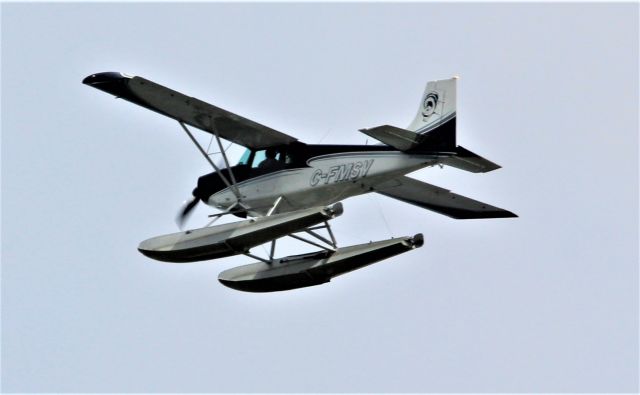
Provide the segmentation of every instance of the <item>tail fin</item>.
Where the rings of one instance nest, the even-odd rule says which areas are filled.
[[[438,149],[451,149],[456,147],[456,85],[458,77],[454,77],[450,79],[432,81],[428,82],[420,103],[417,114],[412,122],[406,129],[418,134],[416,148],[433,150]]]
[[[405,129],[387,125],[366,129],[360,129],[360,131],[384,143],[402,151],[455,151],[456,145],[456,87],[457,77],[449,79],[428,82],[420,103],[417,115],[409,126]]]
[[[417,115],[406,129],[386,125],[365,129],[359,131],[401,151],[411,153],[439,152],[448,154],[449,156],[440,160],[440,163],[470,172],[481,173],[492,171],[500,168],[500,166],[456,144],[456,87],[458,76],[450,79],[432,81],[428,82],[420,103]]]

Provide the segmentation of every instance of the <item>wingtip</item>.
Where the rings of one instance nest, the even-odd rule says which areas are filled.
[[[510,211],[504,210],[504,212],[502,218],[518,218],[520,217],[516,214]]]
[[[106,83],[117,81],[125,79],[130,79],[134,77],[125,73],[117,72],[101,72],[99,73],[91,74],[83,79],[82,83],[86,85],[92,86],[97,84]]]
[[[454,218],[459,219],[494,219],[515,218],[519,218],[516,214],[507,210],[497,209],[499,210],[494,210],[471,212],[466,212],[453,216]]]

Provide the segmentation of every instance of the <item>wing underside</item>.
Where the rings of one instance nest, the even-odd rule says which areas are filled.
[[[383,195],[390,197],[457,219],[503,218],[518,217],[514,213],[464,196],[456,194],[446,189],[422,182],[408,177],[402,176],[373,187],[375,191]]]
[[[262,149],[270,147],[288,144],[298,140],[288,135],[195,98],[190,97],[141,77],[132,77],[124,74],[112,72],[106,72],[92,75],[84,79],[83,83],[154,111],[183,123],[213,134],[217,131],[221,138],[252,149]]]

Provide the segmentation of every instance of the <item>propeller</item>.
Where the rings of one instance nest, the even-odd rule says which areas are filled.
[[[179,228],[182,230],[185,222],[190,216],[193,210],[196,206],[200,198],[196,196],[194,196],[189,200],[184,201],[176,217],[176,222]]]
[[[206,203],[212,194],[224,188],[222,175],[215,172],[204,175],[198,178],[197,186],[193,189],[191,198],[184,201],[176,216],[175,220],[180,230],[181,230],[199,201]],[[246,211],[243,209],[236,212],[232,212],[234,215],[246,217]]]

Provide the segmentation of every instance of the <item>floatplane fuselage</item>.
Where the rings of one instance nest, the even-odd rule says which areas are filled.
[[[511,212],[411,178],[407,174],[427,166],[444,165],[475,173],[484,173],[499,169],[498,165],[456,144],[456,78],[428,82],[415,117],[407,128],[384,125],[359,131],[379,141],[383,145],[315,145],[302,143],[293,137],[198,99],[190,97],[143,78],[114,72],[92,74],[82,81],[86,84],[176,120],[213,168],[213,172],[199,178],[191,200],[185,203],[178,217],[180,227],[199,201],[222,211],[206,227],[153,237],[140,243],[138,250],[149,258],[170,262],[194,262],[242,254],[257,259],[257,263],[233,268],[220,273],[218,281],[234,289],[257,292],[278,291],[326,283],[334,277],[422,246],[422,234],[339,248],[328,222],[344,212],[340,201],[354,196],[374,192],[457,219],[516,217]],[[321,249],[308,254],[275,258],[276,240],[288,236]],[[194,127],[211,134],[216,141],[225,165],[218,167],[186,126]],[[247,147],[246,152],[236,164],[230,164],[221,139]],[[211,226],[214,221],[227,214],[251,218],[236,222]],[[251,248],[271,242],[268,259],[250,253]],[[317,232],[326,229],[326,237]]]
[[[201,177],[193,194],[210,206],[223,210],[232,209],[238,205],[237,193],[242,206],[250,216],[263,216],[272,208],[277,200],[281,199],[276,212],[281,213],[312,207],[326,206],[354,196],[371,192],[386,181],[429,166],[437,164],[438,160],[453,155],[447,152],[419,154],[408,154],[386,146],[356,145],[309,145],[298,143],[295,148],[290,147],[274,148],[276,152],[277,169],[263,169],[258,167],[266,151],[247,151],[238,165],[231,168],[236,180],[235,186],[227,187],[221,180],[217,171]],[[229,170],[220,169],[224,176],[229,177]]]

